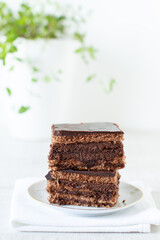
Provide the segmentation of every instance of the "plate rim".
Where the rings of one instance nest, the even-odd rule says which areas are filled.
[[[127,205],[122,206],[124,207],[120,207],[100,208],[96,207],[93,209],[89,209],[89,206],[88,209],[78,208],[80,209],[73,208],[71,207],[72,205],[62,205],[54,204],[54,205],[48,202],[44,202],[34,197],[30,194],[29,190],[32,186],[41,182],[43,182],[46,180],[44,179],[37,181],[31,184],[27,187],[27,192],[30,197],[36,201],[37,201],[42,204],[49,206],[57,207],[58,208],[67,210],[82,211],[89,211],[87,210],[94,211],[113,211],[111,212],[115,211],[125,209],[132,206],[136,204],[142,200],[144,196],[144,192],[138,187],[125,181],[120,181],[120,183],[124,183],[133,187],[134,188],[136,188],[141,193],[141,197],[137,200]],[[88,206],[84,207],[87,208],[87,207]],[[81,206],[76,206],[79,207]],[[70,206],[68,207],[66,206]]]

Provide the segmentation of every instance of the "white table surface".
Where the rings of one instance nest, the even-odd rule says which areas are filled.
[[[26,177],[42,177],[48,172],[47,159],[49,148],[50,140],[46,141],[25,141],[12,139],[1,135],[0,142],[0,240],[24,240],[22,239],[31,240],[29,239],[40,240],[45,239],[49,240],[54,239],[62,239],[66,240],[79,239],[96,239],[100,240],[105,239],[149,239],[156,240],[160,239],[160,227],[152,226],[152,232],[148,234],[138,233],[26,233],[14,232],[10,230],[9,223],[10,206],[13,187],[16,179]],[[131,180],[139,179],[153,188],[153,196],[159,209],[160,209],[160,158],[159,154],[160,148],[160,133],[134,133],[125,133],[125,148],[127,165],[125,169],[121,171],[122,179]]]

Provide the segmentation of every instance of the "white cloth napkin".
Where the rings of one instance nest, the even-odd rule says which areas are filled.
[[[150,232],[150,224],[160,225],[160,211],[156,209],[155,204],[151,195],[151,191],[149,187],[144,187],[141,182],[133,182],[131,183],[139,187],[143,190],[144,194],[144,199],[135,205],[127,209],[104,216],[94,217],[87,217],[71,215],[67,215],[67,214],[57,210],[49,208],[44,205],[39,203],[30,197],[27,191],[28,186],[33,183],[43,179],[28,178],[26,179],[21,179],[16,182],[13,194],[11,209],[11,213],[10,220],[12,228],[18,231],[27,231],[50,232]]]

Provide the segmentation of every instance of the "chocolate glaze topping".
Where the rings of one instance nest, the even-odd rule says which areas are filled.
[[[89,123],[71,124],[56,124],[52,126],[53,134],[53,135],[58,136],[75,136],[79,134],[81,135],[98,134],[112,133],[123,134],[123,132],[117,125],[113,123],[102,122],[99,122],[95,123]]]

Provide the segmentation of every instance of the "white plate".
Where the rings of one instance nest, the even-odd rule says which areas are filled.
[[[134,205],[138,202],[143,198],[143,192],[138,188],[128,183],[122,182],[120,182],[119,191],[119,196],[117,204],[114,207],[110,208],[103,208],[89,207],[85,207],[69,205],[64,205],[50,204],[47,199],[48,195],[47,191],[46,190],[46,180],[42,180],[33,184],[28,187],[28,192],[31,197],[38,202],[45,205],[52,209],[58,209],[64,212],[71,214],[81,215],[88,216],[95,216],[104,215],[108,214],[128,208]]]

